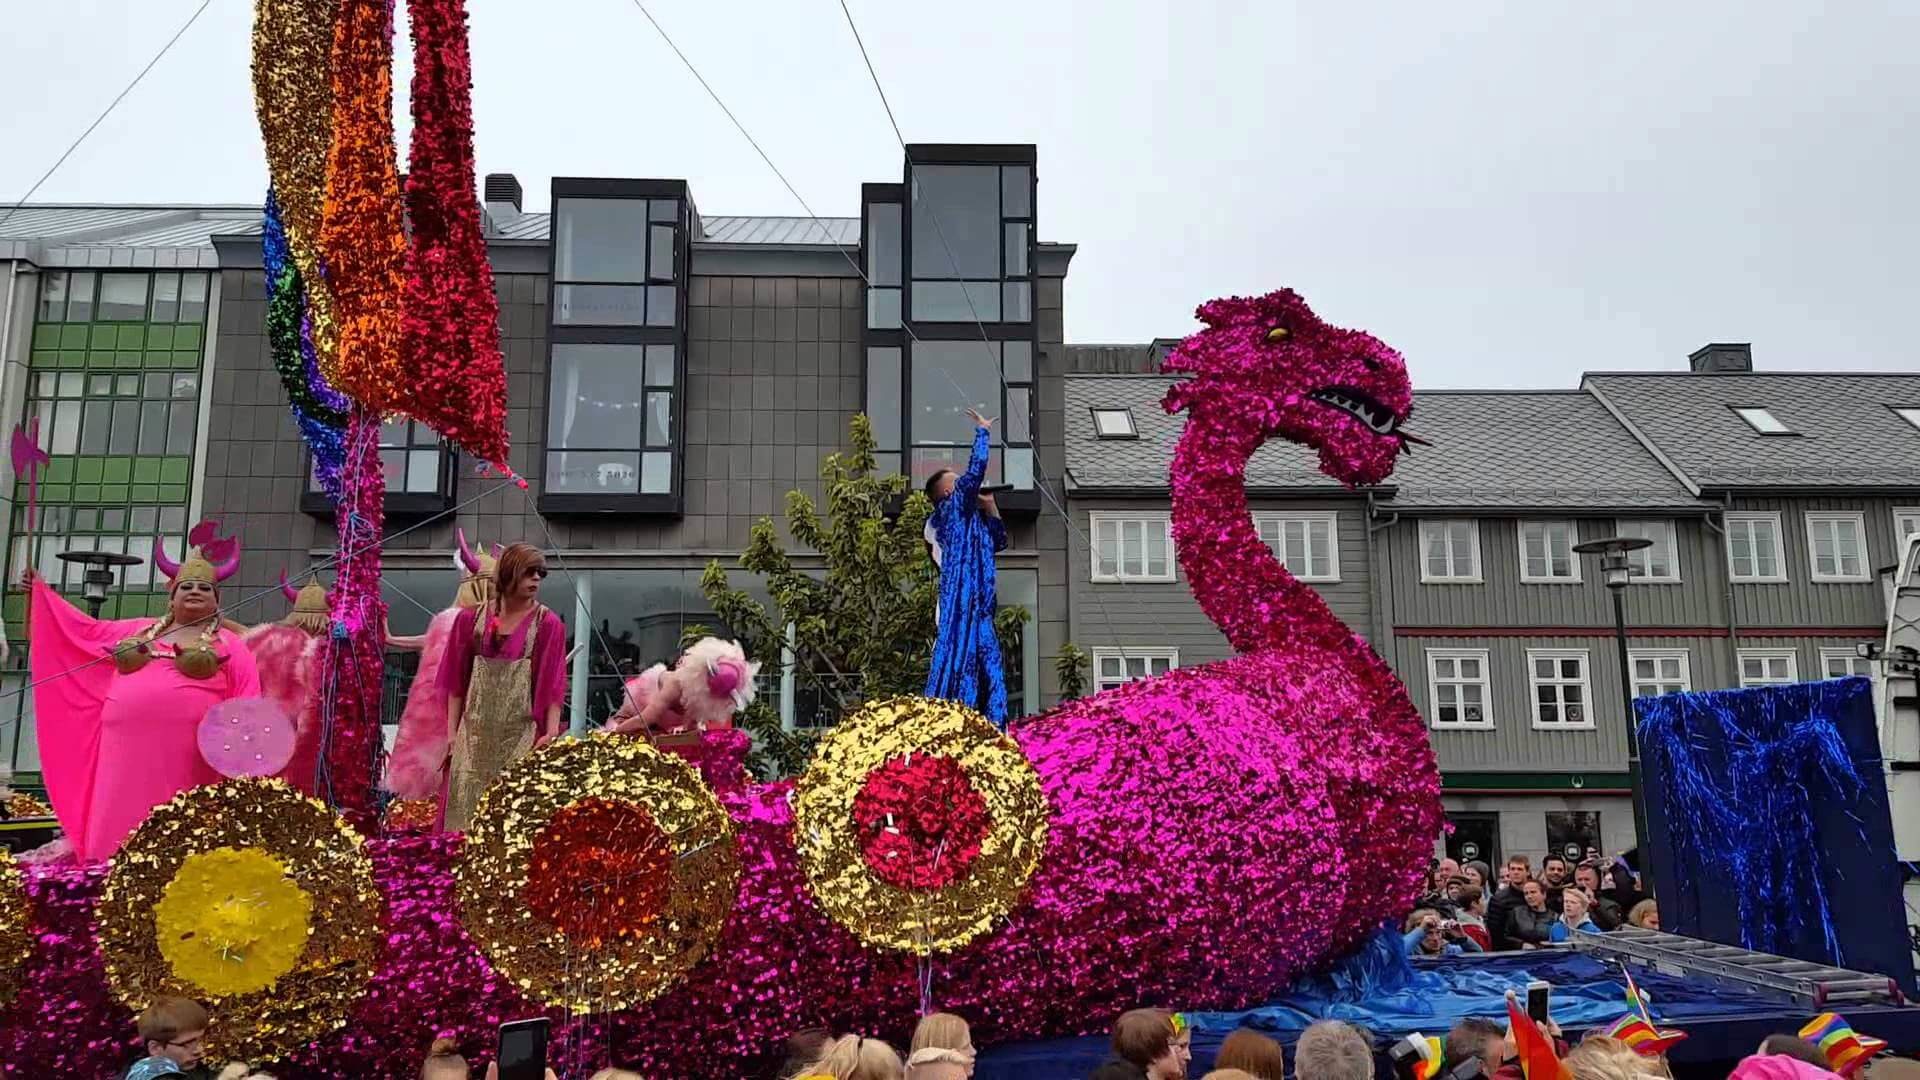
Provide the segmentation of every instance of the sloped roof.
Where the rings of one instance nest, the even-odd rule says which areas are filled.
[[[216,265],[210,237],[258,226],[260,207],[241,205],[120,205],[30,204],[8,214],[0,210],[0,259],[22,259],[46,266],[151,268],[156,267],[212,267]]]
[[[1581,391],[1417,392],[1408,428],[1434,443],[1402,458],[1391,480],[1391,505],[1402,508],[1556,509],[1560,508],[1685,509],[1701,505],[1591,396]],[[1133,375],[1069,375],[1066,380],[1065,428],[1068,470],[1077,489],[1162,489],[1185,417],[1167,415],[1159,404],[1173,377]],[[1334,483],[1319,470],[1317,453],[1293,443],[1269,442],[1256,453],[1248,468],[1249,486],[1272,488],[1323,488]],[[1137,439],[1100,439],[1091,418],[1095,408],[1128,408],[1134,418]]]
[[[1841,486],[1920,487],[1920,431],[1892,411],[1892,407],[1920,407],[1920,374],[1772,373],[1592,373],[1582,383],[1606,401],[1693,484],[1706,488]],[[1762,406],[1793,431],[1793,435],[1763,435],[1732,411],[1735,406]]]

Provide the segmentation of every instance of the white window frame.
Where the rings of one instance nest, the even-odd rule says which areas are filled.
[[[1858,675],[1871,678],[1871,662],[1859,656],[1856,648],[1843,648],[1823,647],[1818,650],[1821,676],[1823,680]],[[1844,676],[1831,674],[1831,664],[1835,661],[1843,661],[1848,669]],[[1868,671],[1858,672],[1852,670],[1855,665],[1867,666]]]
[[[1759,434],[1770,436],[1791,435],[1796,433],[1788,424],[1773,413],[1769,406],[1729,406],[1752,430]]]
[[[1725,530],[1725,556],[1730,580],[1739,583],[1788,583],[1787,566],[1788,562],[1781,516],[1778,512],[1729,512],[1724,515],[1723,526]],[[1753,524],[1762,522],[1770,523],[1773,529],[1776,569],[1775,575],[1745,574],[1740,573],[1733,555],[1733,532],[1736,524]],[[1760,569],[1756,558],[1753,563],[1756,570]]]
[[[1737,650],[1737,681],[1741,688],[1776,685],[1788,685],[1799,682],[1797,650],[1773,648],[1745,648]],[[1763,661],[1784,659],[1786,663],[1786,679],[1782,681],[1768,679],[1751,683],[1746,677],[1745,664],[1749,658]]]
[[[1337,511],[1273,511],[1253,514],[1256,530],[1275,556],[1294,578],[1303,582],[1339,582],[1341,578],[1339,555],[1340,539],[1338,515]],[[1284,539],[1279,547],[1264,534],[1269,525],[1284,531],[1286,524],[1299,521],[1304,527],[1303,539],[1307,547],[1306,560],[1310,567],[1312,560],[1312,525],[1325,525],[1326,531],[1328,572],[1320,575],[1311,574],[1306,568],[1296,568],[1288,563],[1283,553]]]
[[[1590,649],[1534,648],[1525,650],[1528,682],[1528,707],[1532,729],[1546,731],[1582,731],[1595,729]],[[1539,688],[1543,685],[1563,686],[1577,685],[1582,689],[1579,705],[1584,714],[1581,722],[1543,722],[1539,714]],[[1576,681],[1570,681],[1556,676],[1549,680],[1541,680],[1535,666],[1537,660],[1551,660],[1557,662],[1576,658],[1580,663],[1580,678]],[[1562,698],[1558,704],[1563,716],[1567,705]]]
[[[1431,648],[1425,651],[1429,708],[1429,725],[1432,730],[1453,731],[1489,731],[1495,728],[1494,706],[1490,674],[1490,655],[1487,649]],[[1437,662],[1442,660],[1477,660],[1480,666],[1480,679],[1474,680],[1456,678],[1447,681],[1448,685],[1479,685],[1481,692],[1482,720],[1474,722],[1464,721],[1444,722],[1439,717],[1441,681]]]
[[[1093,407],[1091,410],[1096,438],[1105,440],[1138,439],[1138,430],[1130,407],[1122,407]],[[1103,414],[1118,416],[1124,422],[1120,430],[1108,430],[1103,420]]]
[[[1577,523],[1572,520],[1524,519],[1516,522],[1516,538],[1518,550],[1520,579],[1521,583],[1540,584],[1579,584],[1581,580],[1581,556],[1572,548],[1580,542]],[[1568,542],[1567,555],[1569,574],[1565,576],[1556,576],[1551,573],[1553,558],[1548,539],[1551,529],[1557,526],[1565,528]],[[1547,571],[1543,576],[1529,573],[1527,544],[1529,528],[1540,528],[1543,542],[1543,555]]]
[[[1615,523],[1615,535],[1641,537],[1653,540],[1653,547],[1627,552],[1633,584],[1678,584],[1682,582],[1676,522],[1670,519],[1647,518],[1643,519],[1618,519]],[[1649,565],[1647,552],[1659,550],[1664,543],[1669,573],[1661,576],[1644,573],[1634,565],[1636,556],[1640,556],[1640,561]],[[1651,532],[1664,532],[1664,539],[1648,534]]]
[[[1102,583],[1132,583],[1171,582],[1176,579],[1176,559],[1171,536],[1169,514],[1162,512],[1093,511],[1089,513],[1090,567],[1090,581]],[[1133,521],[1144,524],[1141,572],[1136,575],[1127,571],[1123,553],[1117,558],[1114,572],[1102,574],[1100,553],[1101,545],[1100,531],[1103,525],[1111,523],[1118,529]],[[1152,563],[1147,553],[1148,538],[1156,530],[1165,543],[1165,570],[1163,574],[1148,574],[1147,567]]]
[[[1420,579],[1423,584],[1481,584],[1484,579],[1482,563],[1479,520],[1470,518],[1419,519],[1417,532]],[[1437,575],[1430,572],[1428,552],[1430,536],[1434,532],[1457,524],[1464,524],[1468,527],[1467,534],[1470,568],[1469,574],[1463,576],[1451,574]],[[1455,561],[1452,543],[1448,540],[1448,568],[1450,572]]]
[[[1690,650],[1681,649],[1628,649],[1630,687],[1629,692],[1633,699],[1651,695],[1641,693],[1640,687],[1650,683],[1641,681],[1637,673],[1637,663],[1644,658],[1656,662],[1655,678],[1649,682],[1656,684],[1671,681],[1660,678],[1657,663],[1662,660],[1678,660],[1678,688],[1683,691],[1691,691]]]
[[[1907,535],[1920,532],[1920,507],[1893,507],[1892,512],[1895,544],[1894,553],[1896,560],[1904,553]],[[1913,525],[1909,530],[1902,527],[1909,524]]]
[[[1819,583],[1855,583],[1872,581],[1864,512],[1854,511],[1811,511],[1804,514],[1804,525],[1807,537],[1810,580]],[[1842,524],[1852,524],[1858,546],[1858,572],[1854,574],[1836,573],[1829,574],[1819,571],[1816,547],[1816,530],[1822,526],[1837,526]],[[1836,572],[1841,568],[1837,529],[1833,534],[1836,542],[1835,557]]]
[[[1890,406],[1891,410],[1900,418],[1916,429],[1920,429],[1920,407],[1908,406]]]
[[[1102,692],[1141,678],[1150,678],[1163,673],[1152,671],[1153,661],[1165,660],[1169,671],[1180,667],[1178,649],[1158,648],[1139,648],[1097,647],[1092,650],[1092,685],[1095,692]],[[1110,659],[1119,661],[1123,674],[1129,661],[1144,661],[1149,669],[1147,675],[1129,676],[1116,681],[1106,679],[1102,674],[1102,662]]]

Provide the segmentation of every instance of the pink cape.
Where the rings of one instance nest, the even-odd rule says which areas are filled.
[[[253,657],[236,636],[222,629],[215,646],[224,661],[212,679],[192,679],[180,673],[170,658],[156,656],[136,673],[121,676],[108,656],[115,643],[146,628],[148,619],[97,621],[79,611],[42,582],[32,590],[30,671],[35,684],[35,719],[44,779],[56,814],[78,858],[85,861],[109,858],[151,809],[184,790],[221,779],[200,757],[197,730],[208,709],[222,700],[260,695],[261,688]]]
[[[313,693],[321,640],[301,629],[281,622],[252,627],[241,638],[253,657],[264,694],[281,707],[298,731],[294,754],[279,776],[306,794],[315,794],[319,752],[319,709]]]
[[[449,742],[446,711],[448,696],[438,676],[446,654],[452,627],[462,609],[452,606],[434,615],[427,628],[416,675],[412,682],[398,728],[395,744],[389,758],[383,786],[403,799],[423,799],[437,797],[441,789],[443,766],[447,757]]]

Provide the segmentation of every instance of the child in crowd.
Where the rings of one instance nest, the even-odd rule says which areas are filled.
[[[179,1076],[191,1080],[212,1080],[213,1072],[203,1064],[205,1037],[210,1015],[198,1002],[178,997],[160,997],[153,1001],[137,1018],[137,1030],[148,1055],[132,1065],[125,1075],[125,1080],[157,1080],[162,1077]]]

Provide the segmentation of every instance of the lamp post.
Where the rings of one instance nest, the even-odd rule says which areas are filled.
[[[1641,873],[1648,895],[1653,893],[1650,851],[1646,848],[1650,837],[1647,816],[1636,723],[1633,710],[1633,682],[1628,649],[1624,603],[1624,593],[1630,581],[1629,553],[1651,546],[1652,540],[1636,537],[1609,537],[1574,545],[1573,552],[1599,556],[1603,582],[1612,598],[1626,737],[1627,761],[1636,847],[1640,850]]]
[[[85,566],[82,582],[82,596],[93,618],[98,618],[111,588],[116,584],[116,573],[114,568],[138,565],[144,562],[141,558],[123,553],[92,550],[70,550],[57,553],[60,560]]]

